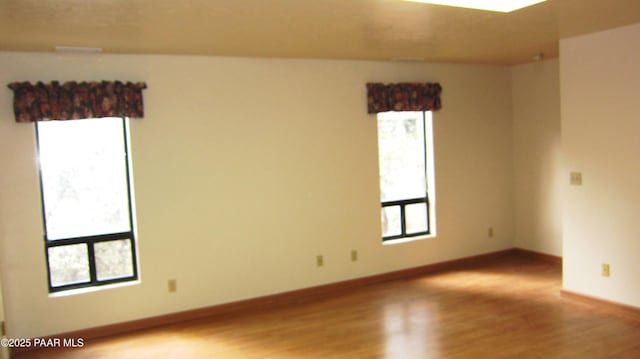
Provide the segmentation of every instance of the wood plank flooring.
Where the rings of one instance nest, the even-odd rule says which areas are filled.
[[[516,254],[489,262],[414,278],[377,284],[263,310],[222,315],[101,339],[87,340],[83,349],[64,349],[26,352],[14,357],[22,359],[133,358],[481,358],[640,358],[640,322],[598,306],[561,298],[561,269],[559,265]]]

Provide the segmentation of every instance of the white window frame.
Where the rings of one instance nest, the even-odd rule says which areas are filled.
[[[433,113],[429,111],[421,111],[413,113],[416,115],[421,114],[424,124],[424,139],[425,179],[426,185],[424,197],[416,198],[409,198],[391,201],[382,201],[382,193],[380,193],[381,208],[391,206],[400,206],[402,214],[404,214],[404,206],[414,203],[426,203],[427,209],[427,230],[416,233],[406,233],[406,223],[401,223],[402,228],[401,235],[385,236],[382,232],[382,227],[383,223],[381,223],[381,231],[382,243],[385,245],[402,243],[429,238],[434,238],[436,235],[436,209],[435,172],[434,149]],[[401,215],[401,222],[405,222],[405,217]],[[384,116],[385,113],[380,113],[377,117]],[[381,214],[381,222],[384,220]]]
[[[109,285],[119,286],[131,282],[137,282],[139,278],[139,271],[137,249],[137,240],[135,224],[135,208],[133,198],[133,188],[131,170],[129,127],[128,118],[113,118],[108,121],[121,121],[124,147],[123,166],[125,166],[126,186],[129,214],[128,219],[129,229],[118,233],[104,233],[81,236],[76,236],[69,238],[49,238],[47,231],[47,220],[45,210],[45,200],[42,167],[39,160],[38,170],[40,179],[41,201],[42,208],[46,262],[49,294],[78,293],[93,287],[105,287]],[[86,245],[89,271],[89,280],[75,283],[56,285],[52,282],[50,267],[49,250],[56,247],[78,245]],[[131,256],[132,275],[103,279],[98,277],[96,266],[95,246],[100,244],[118,240],[129,241]],[[38,123],[35,124],[36,140],[38,154],[40,158],[41,150]],[[91,121],[91,119],[72,120],[75,121]]]

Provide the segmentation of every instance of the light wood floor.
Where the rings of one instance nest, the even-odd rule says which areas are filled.
[[[88,340],[83,349],[23,353],[18,358],[264,358],[569,358],[640,358],[640,322],[591,305],[560,298],[561,270],[557,265],[516,255],[459,270],[436,273],[417,278],[373,285],[309,301],[290,304],[266,311],[236,313],[97,340]]]

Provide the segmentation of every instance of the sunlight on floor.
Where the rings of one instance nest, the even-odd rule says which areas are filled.
[[[384,322],[385,354],[387,358],[433,357],[439,352],[439,342],[437,334],[433,330],[435,324],[433,319],[437,317],[438,310],[431,310],[422,303],[417,304],[407,303],[388,304],[384,309]]]

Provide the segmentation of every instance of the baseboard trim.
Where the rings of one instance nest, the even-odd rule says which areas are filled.
[[[529,250],[520,248],[514,248],[512,253],[525,256],[535,259],[555,264],[560,264],[561,266],[563,260],[562,257],[548,254]]]
[[[53,335],[44,338],[83,338],[85,342],[92,339],[133,332],[182,322],[231,314],[239,312],[247,312],[264,310],[294,303],[299,303],[319,299],[326,296],[335,295],[348,290],[389,281],[408,279],[431,273],[449,270],[455,270],[520,253],[518,249],[508,249],[499,251],[457,259],[396,271],[322,285],[254,298],[243,300],[202,308],[131,321]],[[15,348],[11,351],[12,355],[34,350],[34,348]]]
[[[565,299],[576,301],[598,308],[619,316],[633,320],[640,321],[640,307],[636,307],[603,299],[598,298],[563,289],[561,292],[561,297]]]

